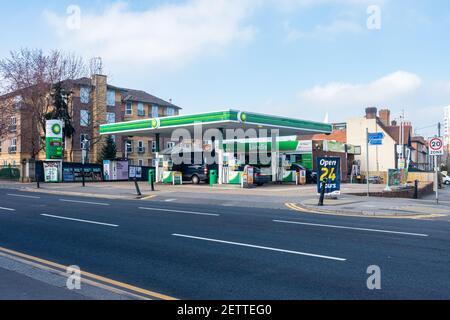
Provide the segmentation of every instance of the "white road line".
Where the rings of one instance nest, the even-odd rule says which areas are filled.
[[[157,208],[140,207],[138,208],[142,210],[157,211],[168,212],[179,213],[183,213],[196,215],[213,216],[220,216],[220,214],[206,213],[201,212],[197,212],[178,210],[167,209]]]
[[[278,223],[293,224],[310,226],[323,227],[329,228],[344,229],[352,230],[365,231],[372,232],[385,233],[394,234],[407,235],[423,237],[428,237],[428,235],[424,234],[412,233],[395,231],[387,230],[380,230],[376,229],[360,228],[343,226],[329,225],[319,224],[307,223],[292,221],[277,220],[273,220],[273,221]]]
[[[66,202],[75,203],[86,204],[97,205],[104,206],[108,206],[111,204],[105,203],[94,202],[84,201],[73,200],[63,199],[59,199],[59,201]]]
[[[173,202],[177,200],[175,199],[167,199],[163,201],[167,202]]]
[[[36,196],[25,195],[17,194],[7,194],[8,196],[17,197],[29,198],[34,199],[39,199],[42,197]]]
[[[306,256],[325,259],[340,261],[346,261],[347,259],[329,256],[315,254],[296,251],[287,250],[269,247],[260,246],[242,243],[226,241],[214,239],[200,237],[178,234],[172,234],[173,236],[178,237],[187,238],[212,242],[227,244],[253,248],[266,250],[279,252],[293,254]]]
[[[15,209],[10,208],[0,207],[0,210],[9,211],[15,211]]]
[[[119,227],[119,225],[112,224],[99,222],[86,220],[71,218],[59,216],[52,215],[46,214],[41,214],[41,216],[42,216],[59,219],[74,221],[80,222],[93,224],[100,225],[108,226],[113,227]]]

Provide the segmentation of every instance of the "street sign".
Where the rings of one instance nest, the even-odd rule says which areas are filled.
[[[439,138],[433,138],[429,140],[429,155],[434,156],[439,156],[444,155],[444,145],[443,138]]]
[[[382,145],[383,140],[385,136],[384,133],[380,132],[376,133],[369,133],[368,136],[368,141],[370,145]]]
[[[317,160],[317,189],[319,194],[320,194],[323,181],[326,181],[325,190],[325,194],[330,195],[340,195],[341,170],[341,165],[339,157],[318,157]]]

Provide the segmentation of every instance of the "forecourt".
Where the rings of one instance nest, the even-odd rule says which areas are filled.
[[[229,110],[187,115],[183,115],[149,119],[100,125],[100,135],[115,135],[152,137],[156,142],[156,159],[159,159],[160,145],[160,138],[171,138],[174,130],[179,129],[184,129],[188,131],[194,139],[195,130],[201,123],[202,133],[202,138],[204,132],[209,129],[217,129],[224,132],[228,129],[255,129],[257,133],[261,129],[266,129],[270,138],[272,129],[278,130],[280,137],[317,133],[330,134],[333,127],[329,124],[303,120],[292,118],[269,115],[229,109]],[[218,142],[218,163],[219,185],[223,180],[223,156],[222,143]],[[272,150],[271,154],[272,158],[272,176],[275,182],[277,178],[277,169],[279,166],[279,157],[280,153]],[[276,136],[272,136],[272,146],[277,142]],[[156,166],[156,173],[157,177],[160,175],[159,166]]]
[[[207,205],[170,202],[133,200],[109,200],[25,192],[18,190],[0,189],[0,254],[12,250],[62,265],[77,265],[84,271],[137,287],[154,292],[156,297],[170,297],[183,299],[450,299],[450,285],[448,269],[450,263],[450,235],[448,221],[433,221],[325,216],[294,211]],[[381,290],[368,290],[367,285],[367,268],[374,265],[381,267]]]

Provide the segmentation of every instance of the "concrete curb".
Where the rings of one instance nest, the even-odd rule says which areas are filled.
[[[331,210],[322,208],[305,205],[300,203],[301,204],[296,204],[294,208],[297,207],[301,209],[297,211],[309,212],[332,215],[341,216],[367,217],[378,218],[395,218],[399,219],[403,218],[408,219],[421,219],[443,217],[448,215],[442,214],[425,214],[421,213],[409,212],[399,213],[394,211],[393,213],[380,214],[373,211],[364,210],[356,211],[352,211],[340,209]]]

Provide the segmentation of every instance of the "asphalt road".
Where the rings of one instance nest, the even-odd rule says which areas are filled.
[[[77,265],[83,270],[180,299],[450,299],[450,222],[438,221],[341,217],[301,213],[296,211],[222,206],[216,207],[169,202],[109,200],[21,192],[16,190],[0,189],[0,247],[10,249],[65,265]],[[381,270],[381,290],[368,290],[367,285],[367,267],[377,265]]]

